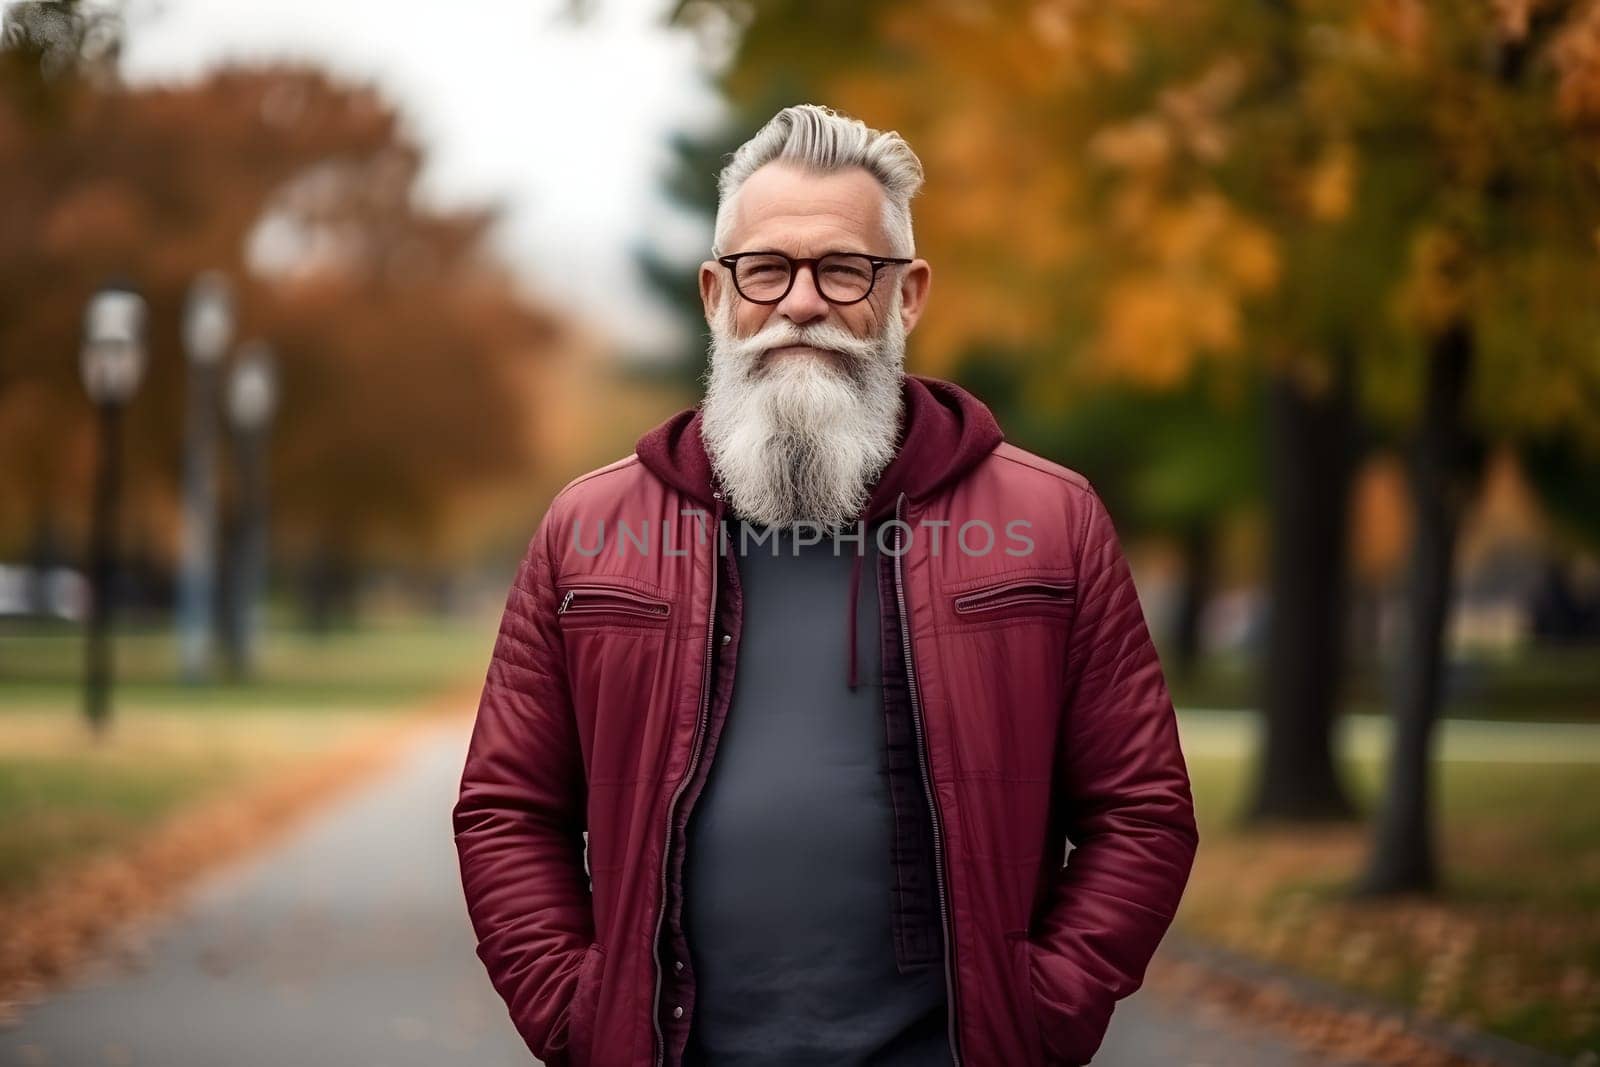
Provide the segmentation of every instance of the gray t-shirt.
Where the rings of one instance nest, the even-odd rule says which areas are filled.
[[[856,543],[849,539],[798,546],[790,528],[772,532],[730,520],[728,548],[737,561],[744,602],[739,658],[728,714],[702,794],[696,802],[686,832],[684,908],[698,992],[684,1062],[711,1065],[949,1065],[945,977],[942,963],[900,974],[891,927],[893,819],[886,772],[875,529],[864,532],[857,623],[859,686],[851,693],[846,682],[847,591]]]

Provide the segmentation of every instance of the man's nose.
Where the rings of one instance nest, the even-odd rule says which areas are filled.
[[[817,284],[814,264],[796,265],[796,274],[789,292],[779,304],[777,311],[795,324],[802,324],[826,317],[831,306],[821,295]]]

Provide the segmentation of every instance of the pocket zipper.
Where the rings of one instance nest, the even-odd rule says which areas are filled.
[[[662,599],[616,587],[580,586],[567,589],[555,614],[594,612],[617,612],[657,617],[664,617],[670,614],[670,602]]]
[[[1021,603],[1039,602],[1054,603],[1071,603],[1073,599],[1074,582],[1055,582],[1032,578],[1007,581],[954,597],[955,612],[962,614],[986,611]]]

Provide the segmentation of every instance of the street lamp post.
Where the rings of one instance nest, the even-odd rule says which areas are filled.
[[[195,280],[189,293],[184,315],[183,338],[189,367],[187,384],[181,546],[177,613],[182,678],[188,682],[204,681],[210,672],[216,566],[216,402],[218,365],[230,340],[233,327],[232,295],[228,282],[220,272],[208,271]]]
[[[85,680],[85,712],[95,736],[101,736],[109,722],[112,669],[110,634],[115,586],[115,552],[121,464],[121,413],[142,380],[146,358],[144,348],[145,300],[128,286],[112,283],[100,289],[89,301],[84,320],[84,339],[80,354],[80,370],[85,389],[98,414],[98,459],[92,508],[91,601],[86,647]]]
[[[259,639],[268,560],[268,523],[267,440],[270,423],[277,404],[277,375],[272,348],[263,341],[256,340],[244,345],[230,373],[227,400],[239,467],[241,498],[238,545],[232,579],[234,594],[230,598],[230,662],[233,675],[240,679],[253,673]]]

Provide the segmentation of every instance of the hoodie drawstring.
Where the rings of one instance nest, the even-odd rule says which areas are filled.
[[[849,588],[848,653],[848,670],[847,683],[850,690],[855,691],[858,683],[857,654],[857,624],[859,583],[863,553],[858,544],[853,563]]]

